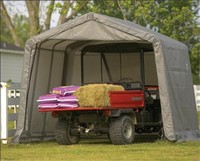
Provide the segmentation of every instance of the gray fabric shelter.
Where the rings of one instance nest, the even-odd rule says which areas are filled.
[[[67,22],[62,25],[40,34],[28,40],[26,44],[23,72],[19,116],[17,126],[17,131],[12,142],[18,142],[24,139],[35,140],[47,139],[53,137],[56,120],[52,118],[50,113],[39,113],[37,110],[37,102],[38,96],[47,93],[53,87],[68,84],[80,85],[80,50],[84,47],[88,45],[111,43],[129,43],[138,44],[143,47],[147,46],[152,48],[152,51],[145,55],[146,75],[147,83],[152,84],[159,85],[163,123],[166,137],[172,141],[196,140],[200,138],[200,133],[198,127],[198,120],[195,106],[195,102],[189,56],[187,47],[182,43],[131,22],[93,13],[92,12]],[[91,55],[86,64],[87,68],[95,64],[95,58]],[[93,81],[96,71],[90,70],[88,77],[89,81]],[[124,76],[130,76],[128,72],[129,68],[124,66],[123,72]],[[117,67],[116,61],[117,57],[112,56],[113,68]],[[118,80],[118,76],[117,70],[113,69],[114,74]],[[124,56],[123,60],[131,58],[128,56]],[[134,63],[137,64],[137,59],[135,56]],[[137,74],[132,77],[138,78]],[[106,76],[104,76],[106,81]]]

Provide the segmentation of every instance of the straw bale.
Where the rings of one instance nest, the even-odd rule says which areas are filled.
[[[74,95],[77,96],[80,108],[81,107],[106,107],[110,106],[109,96],[108,92],[111,91],[121,91],[125,89],[122,86],[109,84],[87,84],[89,85],[82,86],[77,90],[75,91]]]

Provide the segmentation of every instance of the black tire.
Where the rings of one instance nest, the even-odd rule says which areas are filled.
[[[119,118],[113,119],[110,122],[109,133],[110,139],[112,143],[112,144],[119,145],[129,144],[133,143],[133,142],[135,138],[135,132],[133,120],[128,116],[120,116]]]
[[[59,119],[56,126],[55,137],[56,140],[58,144],[64,145],[68,145],[75,144],[79,142],[80,136],[78,135],[71,135],[70,132],[71,127],[69,121],[68,121],[65,119]]]

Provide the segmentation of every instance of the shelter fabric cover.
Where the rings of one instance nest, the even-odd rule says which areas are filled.
[[[76,18],[50,30],[42,33],[30,39],[26,42],[25,51],[21,91],[20,106],[17,125],[17,130],[13,142],[19,142],[23,137],[26,138],[35,132],[36,133],[45,134],[45,138],[48,134],[40,130],[53,131],[52,124],[53,120],[45,115],[40,114],[36,111],[30,112],[33,107],[35,96],[34,90],[37,89],[37,92],[42,92],[35,81],[38,81],[34,75],[33,71],[36,67],[39,61],[38,54],[45,57],[45,53],[49,52],[53,54],[52,59],[59,57],[61,53],[71,53],[71,57],[75,51],[80,51],[81,47],[88,44],[93,44],[113,42],[133,42],[141,45],[148,44],[152,44],[155,60],[161,104],[162,116],[165,135],[170,141],[177,141],[196,140],[200,139],[200,134],[198,125],[198,121],[192,80],[191,68],[187,46],[182,43],[175,40],[129,21],[125,21],[120,19],[94,13],[89,13]],[[46,124],[46,126],[38,127],[34,126],[33,120],[37,120],[36,124]],[[59,48],[59,51],[56,53],[55,47],[58,43],[62,43]],[[46,73],[41,75],[41,79],[45,79],[45,75],[50,76],[50,74]],[[69,75],[72,69],[66,69]],[[57,76],[59,73],[57,73],[53,71]],[[65,79],[61,79],[60,83]]]

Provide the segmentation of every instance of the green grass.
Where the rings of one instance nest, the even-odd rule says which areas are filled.
[[[15,124],[14,121],[9,121],[8,124],[8,129],[11,130],[15,128]],[[8,111],[9,114],[13,114],[14,113],[14,109],[12,108],[11,107]]]
[[[200,142],[193,142],[173,143],[166,141],[144,142],[137,142],[131,145],[123,145],[118,146],[110,144],[110,142],[106,139],[100,139],[96,140],[92,140],[82,140],[79,144],[68,146],[58,145],[54,142],[36,143],[27,144],[11,145],[2,145],[1,160],[4,161],[16,160],[25,161],[135,161],[133,160],[141,161],[146,160],[151,161],[200,161]]]

